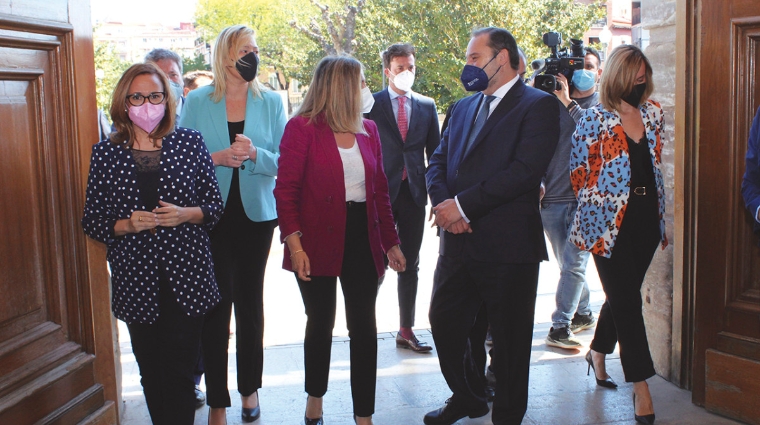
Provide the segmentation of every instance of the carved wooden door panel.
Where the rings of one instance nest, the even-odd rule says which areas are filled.
[[[112,338],[103,306],[108,306],[107,291],[92,284],[103,285],[102,256],[83,236],[80,224],[87,153],[92,142],[96,140],[92,48],[88,1],[33,0],[18,2],[0,2],[0,424],[73,423],[116,423]],[[91,265],[89,257],[100,258],[100,264]]]
[[[702,0],[697,23],[698,54],[695,64],[697,79],[696,157],[696,225],[689,237],[696,241],[694,255],[694,346],[692,376],[694,401],[712,411],[753,424],[760,424],[760,322],[760,250],[753,232],[753,217],[745,210],[740,189],[749,128],[760,101],[760,5],[757,0]]]

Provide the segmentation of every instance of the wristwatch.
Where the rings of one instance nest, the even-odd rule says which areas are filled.
[[[566,109],[569,111],[573,109],[575,107],[580,105],[574,100],[573,100],[567,105]]]

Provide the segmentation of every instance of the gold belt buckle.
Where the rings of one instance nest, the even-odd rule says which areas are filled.
[[[646,187],[635,187],[633,191],[635,195],[642,195],[640,196],[646,195]]]

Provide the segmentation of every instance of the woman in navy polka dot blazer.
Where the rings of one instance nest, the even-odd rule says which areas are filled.
[[[218,221],[222,211],[222,200],[210,155],[198,131],[175,127],[175,102],[166,76],[153,64],[135,64],[125,72],[116,86],[110,111],[116,131],[93,147],[84,214],[82,224],[86,235],[107,245],[107,255],[112,275],[112,307],[114,315],[127,323],[135,357],[140,369],[141,381],[153,424],[193,424],[195,405],[193,371],[198,355],[204,314],[217,304],[220,299],[213,269],[208,232]]]

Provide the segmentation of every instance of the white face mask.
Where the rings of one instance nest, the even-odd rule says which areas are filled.
[[[415,78],[415,74],[407,70],[402,72],[395,75],[391,74],[394,78],[392,80],[396,88],[406,93],[410,91],[414,83]]]
[[[372,110],[375,100],[371,91],[366,85],[361,91],[362,103],[362,113],[368,113]]]

